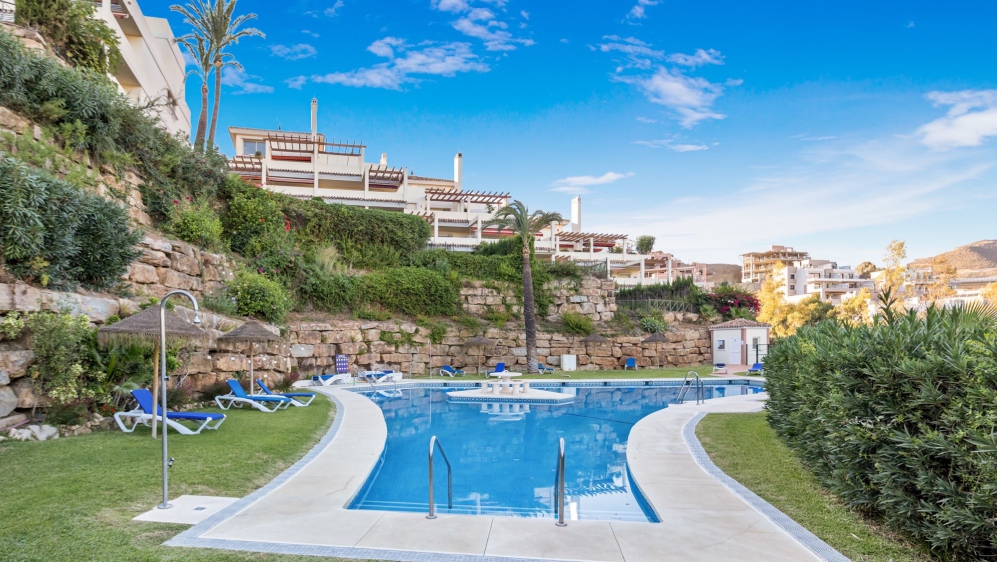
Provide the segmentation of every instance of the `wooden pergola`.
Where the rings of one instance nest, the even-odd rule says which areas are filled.
[[[428,200],[439,202],[479,203],[500,205],[504,203],[511,197],[511,193],[492,192],[454,191],[446,190],[428,189],[425,192]]]
[[[391,168],[378,166],[371,166],[368,172],[369,185],[397,187],[404,181],[404,169],[392,167]]]
[[[564,242],[592,242],[598,244],[616,243],[621,240],[625,240],[628,235],[613,234],[585,233],[581,232],[561,232],[556,235],[559,241]]]

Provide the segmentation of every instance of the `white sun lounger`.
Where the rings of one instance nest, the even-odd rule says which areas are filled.
[[[206,429],[217,429],[225,419],[225,415],[220,413],[194,412],[168,412],[165,422],[169,427],[178,433],[185,435],[195,435]],[[115,413],[114,418],[122,432],[132,433],[139,424],[148,426],[153,419],[153,401],[151,393],[145,389],[137,389],[132,391],[133,396],[138,404],[138,408],[132,411]],[[197,428],[192,429],[178,422],[181,420],[200,424]],[[161,414],[158,421],[163,422]],[[158,406],[155,411],[159,411]]]
[[[271,413],[279,409],[286,409],[292,404],[293,400],[287,397],[277,396],[247,395],[239,382],[235,380],[228,380],[227,382],[232,392],[228,394],[215,397],[215,401],[219,407],[226,410],[233,406],[240,408],[244,405],[248,404],[252,407],[264,412]],[[271,404],[272,408],[266,405]]]

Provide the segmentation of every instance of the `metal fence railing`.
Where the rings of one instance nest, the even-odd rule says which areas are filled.
[[[656,310],[672,312],[696,312],[695,306],[690,302],[662,299],[616,299],[617,308],[633,310]]]

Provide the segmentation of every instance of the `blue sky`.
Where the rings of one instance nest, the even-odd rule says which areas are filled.
[[[465,189],[509,192],[532,207],[568,213],[571,196],[581,194],[585,231],[655,235],[658,248],[685,260],[739,263],[739,254],[780,243],[807,250],[815,257],[853,265],[866,259],[879,262],[891,238],[907,240],[911,258],[927,256],[982,238],[996,238],[997,52],[993,42],[997,5],[989,2],[701,2],[666,0],[563,2],[512,0],[356,0],[264,2],[241,0],[239,12],[255,12],[267,39],[246,39],[233,49],[246,72],[227,72],[219,124],[308,130],[310,98],[320,100],[319,128],[331,137],[364,140],[371,160],[386,151],[391,165],[405,165],[420,175],[451,177],[453,154],[464,154]],[[199,83],[187,86],[187,101],[197,116]],[[169,15],[176,34],[187,30],[175,13]],[[231,143],[224,134],[221,149],[231,155]],[[166,15],[146,4],[149,15]]]

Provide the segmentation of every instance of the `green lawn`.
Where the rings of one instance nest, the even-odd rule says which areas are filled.
[[[264,555],[159,546],[163,542],[189,527],[185,526],[131,521],[133,517],[156,506],[161,498],[161,443],[151,439],[149,429],[139,428],[135,433],[105,432],[47,442],[0,442],[0,559],[14,561],[149,560],[207,561],[276,560],[311,560],[315,558]],[[177,460],[170,473],[170,497],[188,494],[240,497],[263,485],[302,456],[327,430],[335,413],[329,400],[320,395],[308,408],[293,408],[271,414],[255,411],[230,410],[222,428],[195,436],[169,435],[170,453]]]
[[[880,528],[860,515],[850,510],[822,489],[815,477],[809,473],[766,423],[765,413],[746,414],[708,414],[697,427],[697,435],[715,464],[726,473],[776,507],[846,556],[857,562],[926,562],[932,559],[910,544]]]
[[[625,371],[619,370],[572,371],[564,374],[570,374],[572,380],[583,379],[637,379],[660,378],[684,378],[689,371],[696,371],[701,377],[708,376],[712,369],[711,365],[688,367],[648,368],[642,368],[638,371],[630,370]],[[525,375],[521,378],[534,379],[558,379],[569,380],[563,376],[561,370],[556,370],[553,374],[539,375]],[[467,374],[464,378],[475,379],[481,379],[485,376],[474,374],[475,366],[464,368]],[[415,379],[429,379],[428,375],[415,375]],[[439,379],[438,370],[433,373],[433,379]],[[462,380],[459,376],[453,380]],[[445,380],[451,380],[447,376]]]

